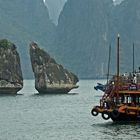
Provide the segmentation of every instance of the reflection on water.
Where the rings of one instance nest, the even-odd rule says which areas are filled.
[[[9,97],[7,96],[12,97],[23,95],[22,93],[15,94],[11,94],[7,93],[9,94],[4,93],[2,94],[0,94],[0,97]]]
[[[126,124],[120,124],[112,123],[112,125],[106,125],[104,131],[102,131],[100,132],[111,137],[114,139],[120,139],[118,138],[122,139],[120,138],[124,139],[124,138],[126,139],[139,138],[139,135],[140,129],[139,125],[133,124],[132,123]]]
[[[124,140],[131,140],[138,139],[140,138],[139,133],[140,135],[140,123],[138,122],[125,122],[125,123],[120,122],[116,122],[108,121],[110,122],[98,123],[94,124],[91,126],[95,128],[100,132],[96,132],[100,134],[99,139],[112,139],[119,140],[117,139]],[[92,134],[95,135],[95,133]]]
[[[49,93],[35,93],[32,95],[30,96],[64,96],[62,95],[67,96],[78,95],[80,93],[51,93],[53,94]]]

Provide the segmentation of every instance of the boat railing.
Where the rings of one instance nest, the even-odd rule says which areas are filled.
[[[138,83],[131,82],[133,81],[129,79],[126,80],[124,77],[120,76],[119,78],[119,82],[117,84],[116,78],[114,75],[114,79],[110,80],[108,84],[106,85],[106,89],[104,95],[103,95],[101,100],[100,98],[100,107],[103,108],[113,108],[113,107],[118,105],[122,103],[122,101],[119,101],[121,97],[120,97],[119,93],[120,95],[120,91],[135,91],[135,92],[139,90],[140,88],[140,84]]]

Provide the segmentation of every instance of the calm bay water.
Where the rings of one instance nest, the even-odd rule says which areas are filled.
[[[92,106],[97,104],[102,95],[102,92],[98,92],[94,90],[94,86],[98,82],[106,82],[101,80],[95,81],[97,80],[81,80],[79,83],[79,88],[71,91],[69,94],[38,95],[36,90],[34,88],[34,80],[24,80],[24,88],[18,93],[22,95],[10,96],[1,95],[0,98],[0,140],[105,140],[103,139],[112,140],[131,140],[140,139],[140,124],[118,124],[114,123],[110,120],[106,121],[102,119],[100,115],[93,117],[90,113]]]

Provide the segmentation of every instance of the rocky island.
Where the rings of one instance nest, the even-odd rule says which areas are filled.
[[[42,49],[39,48],[37,44],[38,43],[32,42],[30,45],[30,55],[32,67],[34,73],[35,79],[35,86],[36,90],[40,93],[68,93],[71,89],[76,88],[78,88],[79,87],[75,84],[79,81],[76,75],[72,73],[66,69],[61,65],[56,63],[56,61],[52,58],[51,58],[49,54]]]
[[[22,89],[23,85],[23,80],[21,68],[20,64],[20,60],[18,52],[16,50],[16,46],[12,43],[9,41],[5,39],[1,40],[0,41],[0,94],[15,94],[20,90]]]

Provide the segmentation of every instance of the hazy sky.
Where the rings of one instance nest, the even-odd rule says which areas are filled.
[[[43,0],[46,4],[48,8],[49,12],[50,18],[55,24],[57,24],[59,15],[60,15],[60,13],[62,10],[64,5],[67,0]]]
[[[44,2],[44,4],[45,2],[47,6],[49,11],[50,18],[53,22],[54,23],[57,25],[59,16],[61,11],[62,11],[64,5],[67,0],[43,0]],[[117,5],[119,3],[124,0],[114,0],[112,1],[116,2]]]

